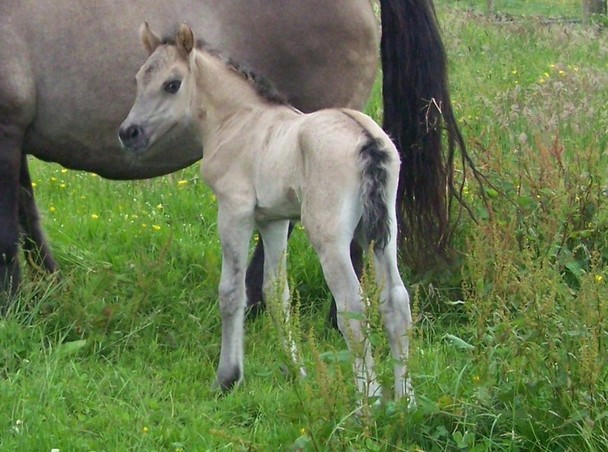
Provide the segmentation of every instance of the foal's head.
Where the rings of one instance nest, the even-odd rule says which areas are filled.
[[[123,146],[128,150],[140,153],[145,151],[166,134],[178,126],[186,126],[190,123],[192,115],[191,103],[195,88],[195,83],[191,74],[191,58],[194,58],[194,38],[191,29],[184,24],[180,26],[174,42],[164,42],[150,30],[148,24],[144,23],[140,28],[140,37],[149,57],[136,75],[137,93],[135,102],[128,116],[119,129],[119,137]]]

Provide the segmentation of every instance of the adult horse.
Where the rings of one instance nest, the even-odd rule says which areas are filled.
[[[145,19],[166,35],[181,21],[186,21],[208,44],[267,75],[296,107],[306,112],[335,105],[361,109],[369,95],[376,74],[379,34],[371,0],[284,0],[278,3],[265,0],[175,0],[128,2],[123,0],[75,1],[29,0],[3,0],[0,4],[0,236],[0,292],[15,291],[21,279],[17,254],[20,233],[24,235],[23,248],[30,261],[51,272],[57,268],[43,233],[35,202],[26,158],[28,154],[73,169],[91,171],[109,179],[138,179],[163,175],[184,167],[201,158],[202,151],[189,130],[174,130],[147,158],[132,159],[120,148],[115,132],[134,100],[133,75],[145,60],[133,30]],[[398,210],[409,214],[401,226],[411,232],[424,231],[428,243],[441,244],[446,237],[447,213],[446,182],[450,173],[453,143],[460,138],[451,110],[447,85],[445,57],[431,0],[381,0],[382,32],[381,52],[384,74],[385,127],[399,146],[403,163],[398,198]],[[257,250],[251,274],[251,298],[259,297],[260,274],[262,251]],[[441,129],[445,123],[450,150],[444,158],[441,148]]]

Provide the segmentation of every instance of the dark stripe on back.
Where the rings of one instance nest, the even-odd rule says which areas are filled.
[[[271,80],[264,75],[257,72],[245,64],[238,62],[230,57],[225,57],[218,51],[212,48],[202,39],[196,40],[196,48],[200,50],[204,51],[220,60],[230,69],[241,75],[255,90],[260,97],[273,104],[282,105],[289,105],[287,97],[279,91]],[[171,37],[164,37],[161,44],[176,46],[175,36]]]

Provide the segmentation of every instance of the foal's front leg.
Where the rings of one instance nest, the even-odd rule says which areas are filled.
[[[219,302],[222,321],[222,335],[220,359],[217,374],[217,384],[224,392],[239,384],[243,377],[244,312],[246,304],[245,275],[250,237],[253,231],[254,223],[253,208],[249,209],[242,206],[227,203],[219,204],[218,225],[222,251],[222,269],[219,290]]]
[[[262,223],[258,225],[263,242],[265,253],[263,286],[266,303],[270,302],[275,298],[280,299],[282,319],[278,319],[279,327],[284,335],[284,346],[288,347],[292,362],[298,367],[300,376],[305,377],[306,371],[302,364],[293,335],[290,323],[291,298],[287,278],[287,262],[286,255],[288,235],[293,228],[287,219]]]

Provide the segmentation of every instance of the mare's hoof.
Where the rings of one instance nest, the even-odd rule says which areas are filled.
[[[330,307],[328,314],[327,319],[328,324],[333,328],[339,331],[337,314],[337,309],[335,301],[332,299]]]
[[[260,301],[249,303],[249,300],[246,307],[245,314],[247,318],[256,318],[265,311],[265,304],[264,302],[260,300]]]

